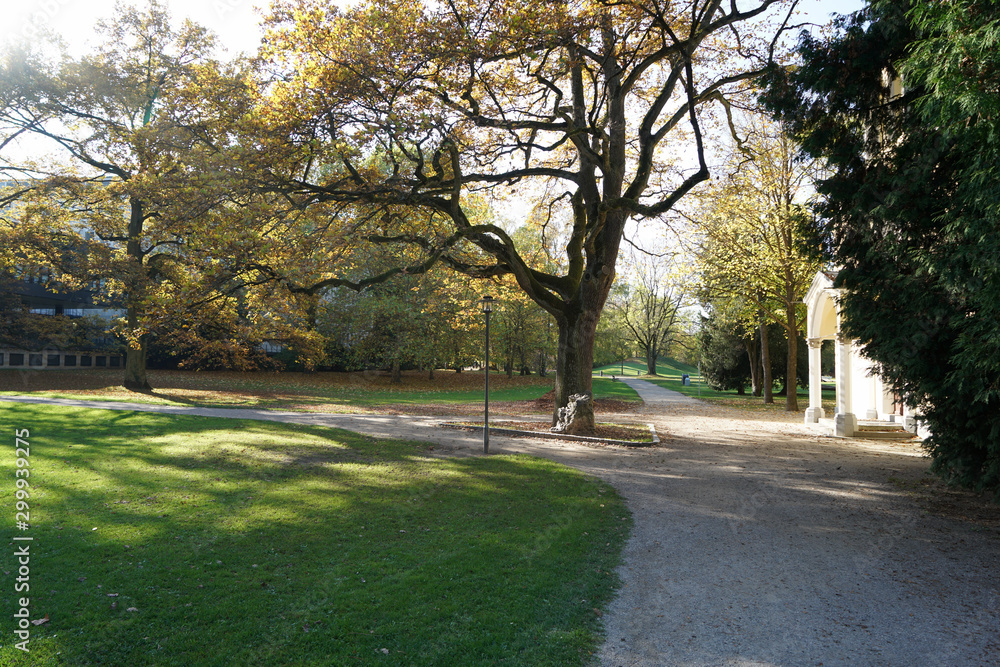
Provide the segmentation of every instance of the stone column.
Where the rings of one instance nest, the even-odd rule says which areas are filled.
[[[852,368],[851,339],[844,334],[838,332],[836,350],[836,385],[837,389],[836,406],[836,413],[834,417],[834,435],[846,437],[852,437],[857,428],[857,420],[852,411]]]
[[[825,413],[822,407],[822,389],[821,356],[822,339],[816,338],[808,339],[809,354],[808,358],[809,368],[809,406],[805,413],[805,424],[817,423],[819,419],[824,418]]]
[[[918,420],[912,408],[908,405],[904,405],[902,421],[904,429],[914,434],[917,434],[918,428]]]

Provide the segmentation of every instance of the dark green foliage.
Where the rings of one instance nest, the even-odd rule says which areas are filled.
[[[701,372],[703,377],[714,390],[736,390],[743,395],[751,379],[751,372],[749,358],[742,337],[731,331],[732,327],[724,326],[712,310],[708,317],[702,317],[702,325],[699,335],[702,353]]]
[[[773,74],[763,100],[790,125],[808,154],[826,158],[834,172],[821,184],[820,227],[816,230],[825,240],[829,260],[842,267],[836,284],[849,290],[842,303],[847,333],[858,338],[883,377],[923,413],[933,434],[927,442],[937,472],[958,485],[1000,491],[1000,197],[1000,58],[997,54],[1000,12],[992,1],[976,0],[961,3],[875,2],[865,10],[841,21],[834,37],[819,40],[805,36],[800,44],[803,67]],[[906,93],[892,98],[889,82],[902,75]]]
[[[743,395],[747,387],[752,384],[749,353],[745,341],[747,337],[758,337],[757,330],[750,331],[722,320],[710,308],[708,317],[703,317],[699,335],[702,354],[701,365],[702,376],[712,388],[718,391],[734,390]],[[782,387],[779,396],[787,392],[787,338],[781,325],[773,323],[767,326],[770,354],[772,379]],[[797,352],[797,386],[808,386],[808,350],[804,337],[799,336]],[[752,345],[756,364],[760,367],[759,345]]]
[[[786,395],[788,386],[787,377],[787,354],[788,340],[784,328],[779,324],[773,323],[767,326],[768,330],[772,373],[772,378],[781,388],[776,395]],[[804,335],[799,335],[796,350],[796,385],[802,387],[808,387],[808,347]]]

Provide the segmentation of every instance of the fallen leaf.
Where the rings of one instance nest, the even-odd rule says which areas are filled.
[[[128,613],[129,612],[136,612],[140,611],[136,608],[134,607],[131,607],[127,608]]]
[[[117,593],[107,593],[109,594],[105,594],[109,597],[118,597],[119,594]]]

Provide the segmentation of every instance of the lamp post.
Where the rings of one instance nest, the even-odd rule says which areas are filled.
[[[489,359],[490,341],[490,315],[493,309],[494,300],[492,296],[486,295],[480,301],[484,313],[486,317],[485,350],[485,389],[484,432],[484,454],[489,455],[489,369],[490,363]]]

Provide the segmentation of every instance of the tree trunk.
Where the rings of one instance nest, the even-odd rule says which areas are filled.
[[[756,333],[754,335],[744,339],[744,345],[748,354],[751,378],[751,385],[752,395],[756,397],[761,396],[762,389],[758,349],[755,341]]]
[[[773,391],[773,381],[771,375],[771,370],[769,346],[766,324],[762,319],[759,327],[761,342],[762,379],[764,404],[774,404]]]
[[[396,384],[400,384],[402,383],[400,358],[398,354],[393,357],[391,372],[391,383]]]
[[[146,360],[148,343],[146,335],[140,335],[137,344],[130,342],[127,349],[124,373],[123,386],[130,391],[141,392],[148,392],[152,390],[147,377]],[[133,308],[129,307],[127,314],[128,328],[133,331],[138,327],[138,317]]]
[[[795,311],[794,306],[788,312],[790,313],[787,324],[788,344],[788,349],[786,365],[786,385],[787,389],[786,402],[786,411],[794,412],[798,412],[797,395],[797,342],[798,336],[797,323],[795,320]]]
[[[130,281],[135,287],[127,293],[126,320],[130,337],[139,329],[139,313],[137,304],[142,302],[141,288],[134,277],[141,274],[144,279],[148,277],[148,267],[143,265],[144,255],[140,240],[144,219],[142,201],[130,197],[130,218],[128,228],[128,239],[126,243],[126,255],[134,265],[135,274]],[[124,375],[123,386],[130,391],[145,392],[152,391],[147,376],[146,362],[148,341],[146,334],[140,334],[136,343],[133,339],[128,344]]]
[[[656,376],[656,364],[658,356],[655,347],[652,346],[646,349],[647,374],[651,376]]]
[[[147,346],[147,341],[144,335],[140,340],[138,349],[134,348],[130,345],[126,353],[126,357],[123,386],[130,391],[141,392],[146,392],[153,391],[148,381],[146,368]]]
[[[434,365],[433,363],[429,366],[428,373],[428,380],[433,381],[434,379]]]
[[[559,320],[559,334],[554,393],[555,397],[552,424],[556,424],[558,420],[558,410],[568,404],[570,396],[577,394],[592,394],[593,349],[597,325],[600,315],[600,308],[589,311],[572,313]],[[574,424],[574,433],[591,433],[596,432],[592,415],[587,424]]]

